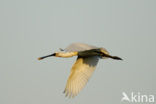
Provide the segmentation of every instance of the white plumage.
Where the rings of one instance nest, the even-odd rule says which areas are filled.
[[[84,87],[93,73],[100,58],[104,59],[105,58],[110,58],[118,60],[122,60],[122,59],[116,56],[111,56],[106,49],[82,43],[73,43],[63,50],[64,49],[60,49],[63,51],[59,52],[56,52],[50,55],[45,56],[38,58],[39,60],[43,59],[47,57],[53,56],[58,57],[65,57],[65,58],[74,56],[78,56],[78,57],[74,65],[72,66],[70,74],[68,79],[66,85],[64,92],[67,95],[65,96],[73,97],[77,95]]]
[[[77,58],[77,59],[71,70],[70,75],[67,81],[66,87],[64,92],[66,95],[67,96],[71,96],[73,97],[77,95],[84,87],[88,81],[94,71],[97,64],[99,60],[99,57],[95,56],[91,56],[93,57],[81,58]]]
[[[72,43],[72,44],[68,46],[68,47],[64,49],[64,51],[69,52],[73,52],[78,51],[78,52],[92,49],[97,49],[98,47],[86,44],[82,43]]]

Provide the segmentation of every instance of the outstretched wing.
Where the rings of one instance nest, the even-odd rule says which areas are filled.
[[[98,47],[86,44],[82,43],[74,43],[68,46],[68,47],[64,49],[64,51],[69,52],[73,52],[78,51],[76,52],[83,51],[93,49],[97,49]]]
[[[78,56],[78,58],[74,65],[72,67],[69,78],[68,78],[65,90],[64,89],[64,93],[67,95],[65,96],[73,97],[77,95],[84,87],[86,84],[88,80],[91,76],[95,69],[98,62],[99,58],[98,56],[94,56],[90,57],[84,58],[79,58]]]

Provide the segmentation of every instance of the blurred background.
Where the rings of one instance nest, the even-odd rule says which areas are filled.
[[[93,104],[97,103],[106,104],[113,104],[117,103],[130,104],[127,102],[121,102],[122,92],[129,94],[132,92],[144,94],[156,94],[156,28],[156,0],[0,0],[0,69],[0,103],[3,104],[75,104]],[[71,68],[76,59],[76,57],[64,59],[65,58],[57,58],[53,57],[40,61],[37,60],[38,57],[50,54],[59,50],[59,48],[64,48],[75,42],[85,43],[105,48],[113,55],[119,56],[125,60],[121,61],[118,61],[110,59],[104,60],[100,60],[96,70],[84,89],[73,99],[65,98],[63,91]]]

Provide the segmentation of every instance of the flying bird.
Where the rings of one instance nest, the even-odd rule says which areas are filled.
[[[37,58],[39,59],[37,60],[41,60],[45,58],[53,56],[57,57],[61,57],[66,58],[74,56],[78,56],[76,61],[72,67],[71,70],[69,77],[67,81],[66,86],[64,91],[65,95],[71,97],[75,97],[84,87],[88,81],[95,69],[99,60],[100,59],[104,59],[109,58],[117,60],[123,60],[119,57],[115,56],[111,56],[107,50],[106,49],[94,46],[82,43],[74,43],[68,46],[68,47],[64,49],[60,49],[60,51],[58,52],[53,53],[49,55]]]

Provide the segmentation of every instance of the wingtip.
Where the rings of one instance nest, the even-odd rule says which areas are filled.
[[[65,95],[65,97],[70,98],[68,99],[73,98],[76,96],[74,95],[73,94],[68,92],[69,91],[64,90],[63,92]]]

